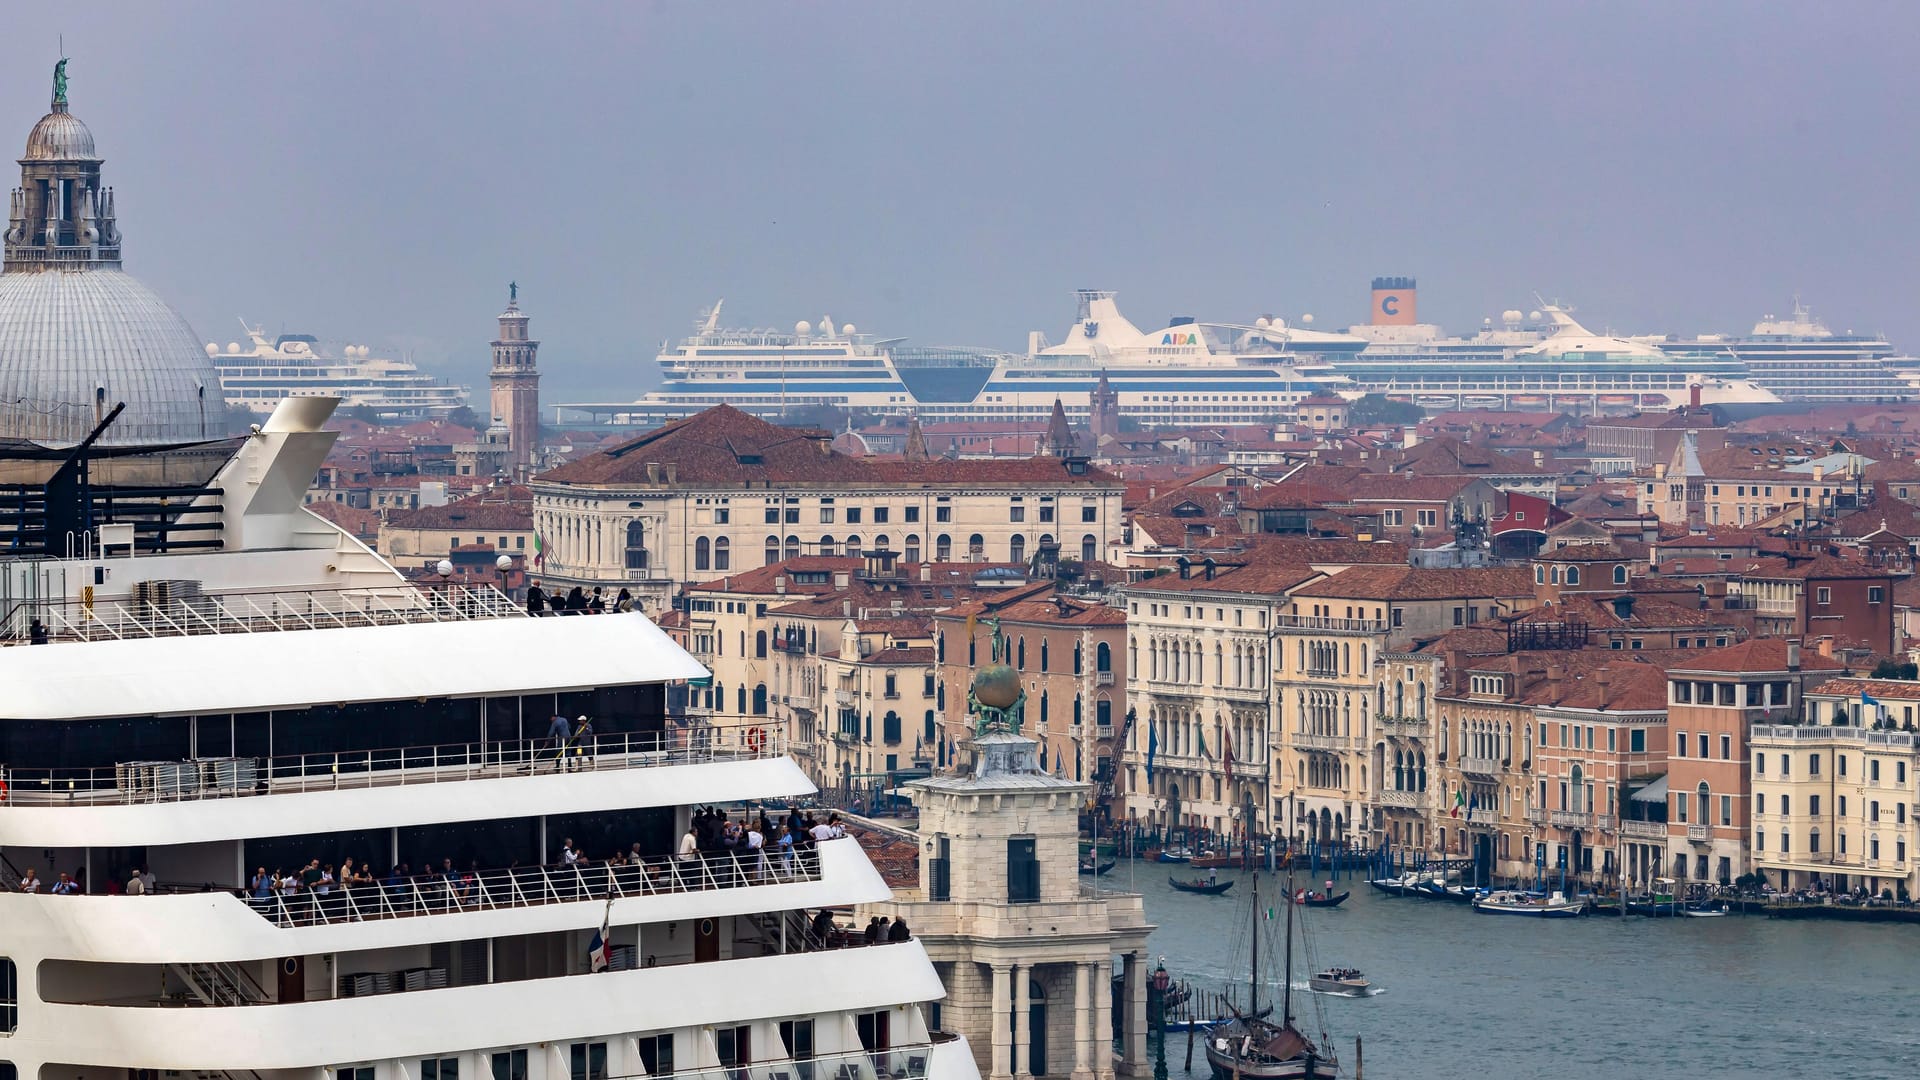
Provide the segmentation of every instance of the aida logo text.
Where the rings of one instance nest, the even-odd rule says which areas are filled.
[[[1199,339],[1197,333],[1179,333],[1169,332],[1163,334],[1160,344],[1165,345],[1199,345]]]

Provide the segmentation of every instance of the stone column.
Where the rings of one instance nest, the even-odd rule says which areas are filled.
[[[1149,1070],[1147,1056],[1148,998],[1146,959],[1144,952],[1133,952],[1126,955],[1126,971],[1129,1015],[1128,1020],[1126,1061],[1135,1075],[1145,1075]]]
[[[1112,1045],[1112,965],[1110,956],[1103,956],[1102,960],[1093,966],[1093,1005],[1092,1062],[1096,1080],[1111,1080],[1114,1075]]]
[[[1004,1080],[1011,1076],[1011,1049],[1012,1043],[1010,979],[1010,967],[996,964],[992,968],[992,1002],[990,1028],[991,1052],[990,1080]]]
[[[1013,1075],[1017,1078],[1030,1078],[1031,1015],[1031,1001],[1030,988],[1033,969],[1032,965],[1016,965],[1011,972],[1014,984],[1013,1033]]]
[[[1071,1075],[1073,1080],[1091,1080],[1091,1029],[1092,1025],[1090,979],[1092,964],[1085,962],[1074,964],[1075,976],[1074,1022],[1075,1042],[1075,1065]]]

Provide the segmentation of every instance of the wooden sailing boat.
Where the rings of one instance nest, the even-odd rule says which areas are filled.
[[[1286,913],[1285,960],[1280,1024],[1259,1018],[1259,989],[1260,985],[1259,944],[1261,915],[1258,874],[1254,876],[1252,909],[1251,1006],[1248,1012],[1210,1031],[1205,1051],[1214,1080],[1335,1080],[1339,1063],[1295,1026],[1291,1005],[1291,976],[1293,945],[1293,902],[1282,903]]]

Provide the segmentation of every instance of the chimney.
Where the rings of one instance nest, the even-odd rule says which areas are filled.
[[[1786,643],[1786,667],[1789,672],[1796,672],[1800,669],[1801,661],[1801,643],[1796,640],[1791,640]]]
[[[1611,704],[1611,677],[1608,669],[1603,667],[1596,673],[1595,678],[1599,695],[1599,708],[1605,711]]]
[[[677,483],[677,463],[673,462],[668,462],[663,465],[665,482],[670,485]]]
[[[646,462],[647,483],[652,484],[659,484],[661,475],[661,467],[659,462]]]
[[[1667,472],[1667,465],[1663,463],[1656,463],[1654,466],[1654,476],[1655,480],[1664,480]]]
[[[1817,649],[1819,655],[1823,657],[1831,658],[1833,654],[1833,638],[1830,636],[1823,636],[1819,638]]]
[[[843,617],[852,617],[852,604],[851,599],[843,599]]]
[[[1702,388],[1701,383],[1691,383],[1689,389],[1689,410],[1698,412],[1702,407]]]
[[[1546,683],[1552,702],[1557,703],[1562,698],[1562,689],[1565,677],[1565,667],[1560,664],[1549,664],[1546,669]]]
[[[1819,484],[1824,478],[1824,466],[1815,463],[1812,468],[1812,481]]]
[[[921,562],[919,569],[919,580],[923,583],[927,583],[931,581],[931,565],[927,562]]]

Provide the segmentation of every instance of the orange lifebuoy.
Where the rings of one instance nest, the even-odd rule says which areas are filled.
[[[0,805],[4,805],[8,803],[9,799],[9,788],[6,780],[4,776],[0,776]]]
[[[749,729],[746,735],[746,743],[751,752],[758,754],[765,749],[766,741],[766,733],[764,728],[756,726]]]

